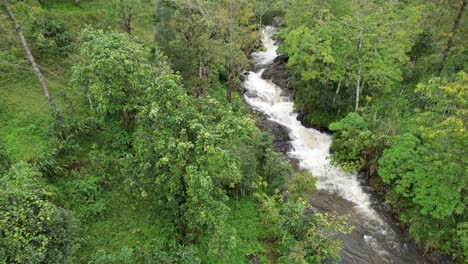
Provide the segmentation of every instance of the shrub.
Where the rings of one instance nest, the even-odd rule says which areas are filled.
[[[67,30],[65,23],[49,18],[45,17],[41,17],[33,21],[29,30],[28,39],[31,47],[36,51],[34,55],[38,54],[38,57],[45,56],[43,57],[51,56],[63,56],[68,54],[72,52],[74,47],[73,43],[74,39],[73,35]]]
[[[8,263],[67,263],[72,253],[76,222],[71,212],[57,207],[46,199],[50,196],[42,184],[38,170],[25,163],[18,163],[12,167],[6,175],[0,178],[0,217],[0,248],[5,249],[0,254],[0,261]]]
[[[317,213],[306,213],[312,208],[300,199],[295,200],[291,199],[286,202],[281,195],[277,194],[271,197],[265,195],[262,197],[263,205],[263,210],[262,218],[267,228],[268,236],[273,242],[277,244],[280,251],[280,255],[277,263],[340,263],[341,242],[335,238],[337,233],[347,233],[351,231],[351,226],[348,225],[346,221],[347,216],[339,216]]]
[[[355,113],[350,113],[338,122],[331,123],[329,127],[334,133],[334,140],[331,148],[332,156],[332,162],[336,164],[340,164],[345,171],[351,172],[363,169],[366,165],[366,150],[371,149],[373,142],[373,135],[368,128],[368,124],[362,117]]]
[[[1,174],[7,171],[10,165],[11,161],[8,153],[6,150],[2,141],[0,141],[0,174]]]
[[[282,153],[278,153],[273,151],[269,149],[266,153],[265,159],[265,163],[263,169],[263,177],[268,183],[269,190],[272,191],[279,188],[284,185],[287,177],[291,175],[292,169],[290,165]]]

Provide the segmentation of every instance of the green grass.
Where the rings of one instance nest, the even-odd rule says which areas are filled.
[[[49,111],[47,101],[37,80],[31,71],[30,77],[26,73],[16,75],[15,78],[5,78],[0,81],[0,97],[2,100],[0,107],[0,138],[4,141],[6,149],[14,160],[28,160],[34,158],[47,149],[48,144],[47,139],[45,134],[50,122]]]
[[[0,121],[1,122],[0,129],[0,137],[5,144],[5,148],[10,155],[13,161],[30,160],[49,150],[47,139],[42,127],[42,123],[47,123],[47,119],[43,119],[27,112],[17,112],[16,114],[6,113],[1,114]]]
[[[0,80],[0,137],[5,143],[7,150],[15,161],[32,159],[49,150],[49,135],[50,130],[53,125],[50,107],[46,97],[42,88],[34,73],[30,70],[26,68],[12,72]],[[54,65],[48,68],[42,67],[43,71],[49,90],[53,97],[60,111],[67,114],[71,108],[70,101],[78,114],[80,106],[77,102],[77,92],[68,86],[63,76],[66,76],[67,70],[59,65]]]
[[[138,199],[128,193],[121,180],[99,191],[98,199],[105,204],[105,210],[99,215],[81,220],[77,241],[78,245],[72,263],[89,263],[97,253],[104,251],[110,254],[118,254],[123,247],[135,248],[150,243],[155,239],[166,236],[165,229],[168,227],[150,202]],[[45,94],[24,56],[19,63],[20,67],[3,74],[0,79],[0,137],[5,143],[5,147],[15,161],[24,160],[31,160],[51,150],[50,137],[52,126],[51,112]],[[245,263],[247,254],[257,254],[265,258],[267,250],[262,240],[263,228],[259,214],[258,203],[250,199],[230,200],[229,205],[232,209],[229,222],[237,231],[238,240],[235,249],[224,259],[205,259],[209,263]],[[72,0],[46,0],[43,7],[52,18],[65,22],[69,30],[77,37],[86,24],[97,28],[122,30],[116,18],[111,15],[112,0],[82,0],[81,8],[75,7]],[[82,95],[69,85],[73,65],[78,58],[74,53],[68,57],[36,59],[49,86],[50,91],[62,113],[67,114],[74,108],[74,118],[82,116],[84,107]],[[79,153],[80,172],[55,180],[52,184],[53,189],[57,192],[56,203],[74,211],[79,218],[86,206],[86,199],[71,202],[70,193],[74,193],[74,184],[92,176],[88,175],[92,170],[87,152],[92,144],[100,139],[93,134],[93,138],[79,139],[82,153]],[[132,25],[134,38],[148,47],[154,44],[154,24],[152,15],[154,9],[149,8],[144,10],[138,10]],[[211,96],[226,104],[226,88],[221,86],[210,91]],[[238,93],[233,91],[234,100],[233,107],[236,111],[247,112]],[[17,46],[18,56],[23,56],[23,50]],[[9,37],[16,38],[15,32],[11,31]]]
[[[157,216],[157,210],[151,207],[149,202],[140,201],[135,202],[132,197],[117,189],[104,193],[104,202],[107,206],[104,214],[96,220],[87,222],[82,234],[84,242],[74,255],[74,263],[86,263],[90,260],[100,251],[112,254],[118,253],[122,248],[126,247],[133,248],[150,243],[155,239],[164,235],[162,232],[164,225],[161,220]]]
[[[10,72],[2,73],[0,80],[0,138],[4,141],[7,150],[15,161],[32,159],[49,150],[49,140],[46,135],[51,123],[50,110],[44,93],[26,58],[21,58],[20,67],[15,69],[12,67]],[[71,0],[49,0],[44,3],[43,7],[47,14],[54,18],[65,22],[70,31],[77,37],[86,24],[99,28],[121,30],[118,20],[110,12],[112,8],[112,1],[108,0],[82,1],[81,7],[76,7]],[[68,114],[72,110],[69,102],[73,103],[73,115],[80,114],[83,106],[78,96],[78,92],[73,90],[69,84],[72,69],[76,56],[72,54],[68,57],[42,59],[36,58],[52,95],[61,111]],[[133,23],[133,37],[146,44],[154,44],[154,29],[151,15],[154,10],[149,8],[144,10],[137,10]],[[12,29],[8,37],[12,39],[17,38],[15,33]],[[17,47],[16,52],[20,57],[24,54],[23,50]]]
[[[221,258],[213,258],[205,257],[203,263],[235,264],[242,263],[246,263],[246,257],[250,254],[257,255],[261,258],[261,263],[269,263],[267,256],[268,248],[262,239],[265,237],[264,231],[265,227],[260,218],[260,212],[259,203],[249,198],[244,198],[239,200],[231,199],[228,204],[231,209],[231,212],[228,220],[228,224],[236,229],[237,240],[235,248],[230,251],[228,255]]]
[[[67,26],[78,35],[81,30],[87,25],[91,25],[96,28],[107,29],[114,29],[122,31],[123,29],[117,16],[111,12],[115,9],[112,0],[96,0],[90,1],[82,0],[80,7],[76,7],[73,0],[51,0],[46,2],[44,6],[49,12],[50,15],[66,22]],[[131,25],[133,37],[146,44],[154,44],[154,26],[153,15],[155,8],[136,8]]]
[[[165,227],[169,226],[160,215],[150,199],[144,199],[135,194],[135,190],[130,190],[123,179],[117,178],[102,180],[106,177],[96,177],[80,170],[80,172],[74,171],[70,175],[61,177],[52,181],[52,185],[55,192],[54,203],[73,211],[79,221],[75,252],[72,259],[72,263],[89,263],[98,255],[107,254],[116,255],[124,248],[131,248],[135,249],[149,244],[158,238],[167,238]],[[97,210],[96,204],[105,205]]]

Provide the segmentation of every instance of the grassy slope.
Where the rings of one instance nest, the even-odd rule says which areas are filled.
[[[266,236],[263,232],[263,223],[262,223],[259,215],[258,202],[250,200],[242,199],[238,201],[231,201],[230,206],[232,210],[232,213],[228,222],[236,229],[239,240],[236,245],[236,248],[231,252],[231,256],[219,262],[220,263],[229,263],[236,264],[246,259],[246,254],[258,254],[261,260],[261,263],[267,263],[268,259],[267,258],[268,249],[262,239]]]
[[[11,153],[13,160],[28,160],[36,156],[47,149],[47,140],[45,136],[42,124],[47,124],[49,117],[47,102],[42,94],[38,83],[34,76],[17,75],[16,78],[5,78],[0,81],[0,98],[2,98],[2,102],[0,114],[0,136],[5,143],[7,150]]]
[[[23,61],[23,66],[0,79],[0,136],[5,142],[7,149],[16,161],[33,159],[42,153],[50,152],[48,132],[51,119],[48,104],[41,88],[34,74],[28,69],[29,65]],[[73,259],[73,263],[85,263],[91,260],[98,251],[113,253],[119,252],[121,248],[141,245],[163,235],[164,224],[156,218],[157,212],[144,202],[136,201],[123,190],[124,186],[122,182],[120,185],[111,186],[101,193],[101,198],[106,207],[102,216],[86,221],[81,224],[77,250]],[[77,36],[86,23],[98,28],[110,29],[108,28],[120,29],[110,14],[111,1],[105,0],[83,1],[80,8],[75,7],[72,0],[48,0],[44,6],[50,16],[65,22],[70,30]],[[222,260],[204,260],[209,262],[230,263],[243,263],[247,254],[265,252],[261,243],[261,225],[256,202],[249,200],[231,201],[232,212],[230,223],[236,228],[240,240],[229,258]],[[62,111],[71,111],[65,101],[71,101],[75,111],[79,113],[82,106],[76,92],[71,89],[68,84],[75,55],[57,60],[38,61],[54,98]],[[154,33],[152,27],[152,10],[140,10],[134,22],[133,36],[138,40],[148,45],[153,45]],[[59,196],[66,197],[65,182],[73,184],[88,176],[85,168],[81,168],[81,173],[53,183]],[[223,100],[225,96],[224,89],[215,89],[214,97]],[[80,203],[66,206],[75,211],[80,211]],[[238,99],[237,107],[242,107]],[[83,164],[89,163],[83,160]]]

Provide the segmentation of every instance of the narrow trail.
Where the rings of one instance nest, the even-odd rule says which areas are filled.
[[[329,151],[333,137],[312,128],[305,128],[297,118],[298,114],[294,112],[294,103],[281,87],[277,86],[270,80],[264,79],[262,75],[266,67],[272,64],[277,55],[278,47],[272,39],[276,29],[272,27],[266,27],[263,36],[264,51],[253,54],[255,67],[258,71],[248,71],[244,84],[246,91],[245,100],[252,108],[266,115],[270,121],[277,123],[287,129],[291,140],[291,147],[288,153],[289,157],[297,160],[300,168],[309,171],[318,178],[317,186],[318,190],[311,199],[311,204],[322,211],[331,212],[350,215],[350,221],[355,227],[352,233],[339,237],[343,242],[342,263],[393,263],[397,264],[412,263],[431,263],[419,254],[413,245],[407,241],[400,231],[392,227],[391,221],[380,214],[372,207],[372,197],[365,191],[356,174],[345,173],[340,168],[330,164]]]

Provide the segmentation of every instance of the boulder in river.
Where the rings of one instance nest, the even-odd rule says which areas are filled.
[[[272,80],[272,82],[284,89],[285,89],[289,90],[288,79],[288,77],[286,69],[286,64],[288,60],[288,57],[283,55],[279,55],[281,56],[276,57],[273,63],[274,64],[268,65],[265,69],[265,70],[262,75],[263,78]]]

